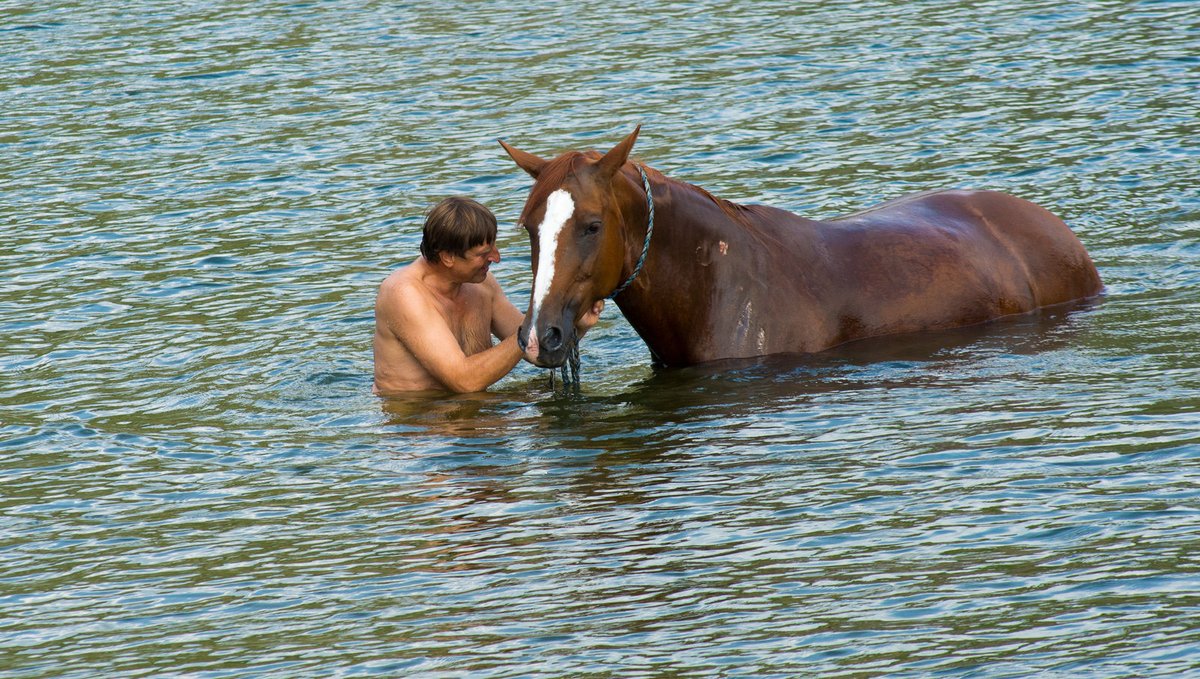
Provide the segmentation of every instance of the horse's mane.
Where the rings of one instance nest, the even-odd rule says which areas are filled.
[[[595,151],[570,151],[559,156],[546,164],[541,170],[530,194],[527,205],[541,204],[574,173],[580,162],[599,160],[600,154]],[[672,178],[644,164],[640,159],[630,158],[631,162],[646,168],[656,180],[678,187],[711,202],[733,222],[746,231],[757,236],[761,236],[761,232],[748,217],[747,213],[753,210],[749,207],[718,197],[702,187],[680,180]],[[641,179],[634,171],[633,181],[641,188]],[[523,224],[526,217],[523,213],[521,218]]]
[[[747,213],[751,208],[729,200],[721,198],[704,188],[688,182],[672,178],[656,171],[658,175],[666,182],[696,193],[701,197],[710,201],[732,221],[744,230],[757,235],[759,231],[747,217]]]

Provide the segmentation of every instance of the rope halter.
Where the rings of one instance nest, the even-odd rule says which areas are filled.
[[[614,299],[630,285],[639,275],[645,262],[654,228],[654,220],[655,210],[652,192],[644,167],[640,164],[635,164],[641,176],[644,189],[647,197],[648,213],[648,224],[641,254],[637,261],[633,271],[630,276],[609,295],[607,299]]]

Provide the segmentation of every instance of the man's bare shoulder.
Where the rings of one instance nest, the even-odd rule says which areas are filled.
[[[380,284],[375,306],[377,321],[394,333],[399,333],[402,329],[415,323],[419,325],[426,322],[433,311],[431,294],[422,281],[420,272],[414,263],[391,272]]]
[[[493,302],[499,297],[504,297],[504,293],[496,279],[491,272],[488,272],[484,280],[478,283],[464,283],[461,290],[469,297],[465,300],[471,307],[486,311],[490,314]]]
[[[393,294],[397,292],[418,286],[420,283],[420,269],[418,262],[414,262],[397,269],[391,272],[380,284],[380,293],[388,293]]]
[[[390,305],[398,303],[406,303],[410,304],[428,300],[431,292],[423,281],[423,273],[418,263],[414,262],[398,269],[389,274],[381,283],[379,287],[379,300]]]
[[[490,271],[486,275],[485,280],[479,284],[479,287],[486,290],[490,296],[494,296],[498,294],[503,295],[503,291],[498,281]]]

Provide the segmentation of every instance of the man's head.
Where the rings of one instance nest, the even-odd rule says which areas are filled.
[[[470,198],[455,196],[443,200],[431,209],[426,218],[420,251],[428,262],[457,270],[462,269],[469,281],[481,282],[486,275],[490,263],[499,261],[499,254],[495,247],[497,224],[495,217],[489,209]]]
[[[420,250],[427,260],[437,262],[439,253],[463,256],[472,248],[494,242],[497,234],[497,219],[487,207],[467,197],[455,196],[443,200],[430,210],[426,218]]]

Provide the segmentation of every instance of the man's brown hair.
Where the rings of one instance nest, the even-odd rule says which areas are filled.
[[[469,249],[494,242],[497,234],[497,221],[492,212],[481,204],[467,197],[455,196],[443,200],[431,209],[426,217],[420,249],[422,255],[430,262],[438,262],[438,254],[442,252],[463,256]]]

